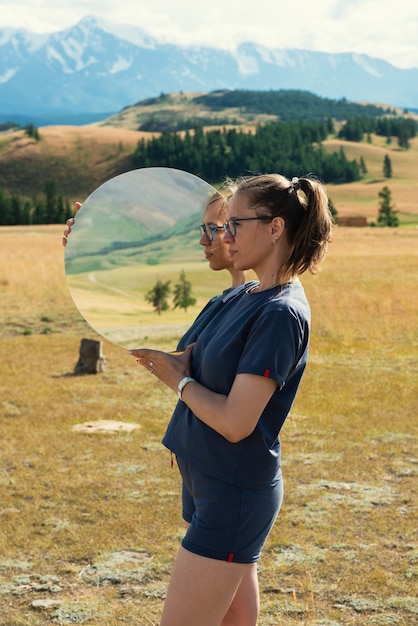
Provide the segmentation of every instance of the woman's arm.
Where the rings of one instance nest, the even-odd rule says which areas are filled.
[[[237,443],[251,434],[254,430],[263,411],[277,387],[277,383],[273,379],[251,374],[238,374],[228,395],[219,394],[211,391],[197,382],[188,383],[182,392],[182,399],[197,417],[232,443]]]
[[[208,389],[196,381],[191,382],[186,385],[182,393],[182,399],[196,416],[208,426],[212,428],[232,443],[237,443],[251,434],[255,428],[264,409],[277,387],[277,383],[273,379],[251,374],[238,374],[228,395],[219,394]],[[163,352],[145,349],[129,351],[139,362],[171,389],[177,391],[178,385],[181,379],[191,375],[190,362],[190,357],[193,346],[189,346],[181,356],[168,354]]]

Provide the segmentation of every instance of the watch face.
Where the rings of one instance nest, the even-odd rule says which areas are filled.
[[[210,275],[199,242],[200,238],[199,227],[207,204],[216,191],[211,185],[190,173],[172,168],[157,167],[134,170],[111,179],[96,189],[83,203],[68,237],[65,252],[65,270],[68,288],[79,311],[92,328],[109,341],[125,348],[133,348],[143,346],[174,350],[177,343],[206,301],[218,292],[217,284],[210,291]],[[187,288],[195,304],[183,307],[175,301],[177,291]]]

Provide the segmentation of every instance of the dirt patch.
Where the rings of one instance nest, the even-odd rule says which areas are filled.
[[[142,427],[138,424],[112,420],[96,420],[75,425],[72,429],[75,432],[104,433],[126,432],[130,432]]]

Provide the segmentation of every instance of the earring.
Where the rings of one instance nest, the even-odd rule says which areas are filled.
[[[277,243],[278,237],[275,237],[273,241],[272,242],[273,246],[274,245]]]

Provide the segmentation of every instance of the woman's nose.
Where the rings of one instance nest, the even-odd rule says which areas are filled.
[[[209,240],[208,239],[205,233],[204,232],[201,236],[200,241],[199,239],[199,244],[206,247],[211,245],[212,242]]]

